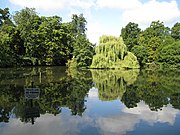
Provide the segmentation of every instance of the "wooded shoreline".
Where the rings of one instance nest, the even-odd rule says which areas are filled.
[[[48,17],[44,16],[38,16],[34,8],[25,8],[19,11],[16,11],[14,15],[11,15],[8,8],[0,9],[0,67],[13,67],[36,66],[66,66],[76,68],[116,68],[114,69],[123,68],[176,68],[180,68],[180,23],[178,22],[171,28],[165,26],[163,22],[159,21],[153,21],[147,29],[141,30],[136,23],[130,22],[120,31],[120,37],[102,35],[99,40],[99,45],[92,44],[87,37],[86,33],[87,29],[86,26],[87,22],[82,13],[79,15],[74,14],[71,21],[64,23],[61,17],[57,16],[52,16]]]

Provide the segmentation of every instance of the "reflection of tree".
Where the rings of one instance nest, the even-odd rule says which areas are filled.
[[[9,121],[10,113],[9,113],[11,110],[13,106],[13,103],[9,103],[9,101],[12,101],[12,97],[8,95],[1,95],[0,98],[0,122],[8,122]]]
[[[134,89],[137,89],[131,85],[132,86],[127,87],[127,89],[125,93],[123,94],[122,99],[121,99],[128,108],[136,107],[138,102],[140,102],[140,100],[138,96],[139,96],[137,92],[136,94],[136,90],[135,92]]]
[[[180,109],[180,91],[179,93],[175,93],[170,96],[170,102],[173,106],[174,108],[179,109]]]
[[[175,109],[180,109],[180,84],[179,86],[180,79],[179,72],[167,71],[169,72],[163,71],[160,72],[156,71],[142,71],[138,77],[139,70],[127,70],[123,71],[117,70],[103,70],[79,71],[75,70],[71,71],[68,71],[67,75],[64,74],[65,70],[48,67],[40,70],[41,74],[42,72],[41,83],[39,80],[38,71],[39,69],[34,68],[35,75],[24,77],[20,75],[30,73],[25,70],[17,76],[15,71],[9,71],[8,76],[10,75],[12,78],[6,77],[6,74],[0,75],[1,80],[0,83],[0,122],[8,122],[13,112],[17,118],[24,122],[29,122],[32,120],[26,118],[24,109],[30,104],[25,100],[24,93],[24,87],[25,83],[29,87],[30,82],[34,81],[36,86],[38,86],[41,90],[40,96],[39,100],[34,100],[33,102],[34,106],[39,108],[40,114],[50,113],[55,115],[61,112],[61,107],[66,107],[70,109],[73,115],[82,115],[86,108],[85,103],[85,98],[92,84],[92,78],[99,91],[99,98],[102,100],[112,100],[120,98],[123,103],[129,108],[135,107],[142,99],[146,104],[148,104],[151,110],[157,110],[170,103]],[[63,72],[63,75],[57,72]]]
[[[162,72],[154,71],[142,71],[136,82],[132,85],[127,87],[127,89],[122,98],[122,103],[123,101],[125,105],[130,108],[133,107],[135,107],[137,103],[141,100],[145,101],[146,104],[148,104],[151,110],[157,110],[162,108],[163,106],[169,104],[167,103],[171,103],[174,107],[175,108],[179,109],[179,101],[180,97],[179,93],[180,93],[179,83],[180,79],[178,74],[177,72],[169,71],[160,71]]]
[[[118,98],[120,98],[123,103],[129,108],[136,107],[138,102],[139,103],[142,99],[150,108],[150,109],[155,111],[162,108],[163,106],[168,104],[172,104],[174,108],[179,109],[180,107],[180,88],[179,84],[180,80],[179,72],[177,71],[141,71],[140,75],[138,77],[138,71],[134,70],[121,71],[117,70],[91,70],[92,74],[93,81],[95,82],[95,87],[97,87],[99,92],[99,98],[106,101],[109,100],[114,100]]]
[[[25,68],[20,68],[14,69],[16,68],[1,69],[0,72],[0,85],[8,84],[8,85],[12,84],[13,85],[27,86],[31,85],[32,80],[37,84],[41,84],[53,82],[60,81],[58,80],[66,75],[65,70],[67,68],[63,67],[59,67],[61,68],[55,67],[33,67],[27,68],[27,67]]]
[[[0,122],[8,122],[10,117],[12,113],[11,111],[16,104],[16,102],[18,102],[20,100],[21,94],[22,89],[17,86],[10,84],[12,85],[1,85],[0,90]],[[17,98],[14,98],[15,97]]]
[[[82,115],[85,109],[84,104],[84,99],[89,89],[88,82],[84,82],[83,80],[79,79],[80,80],[73,79],[68,77],[61,80],[60,82],[56,83],[50,83],[44,86],[42,86],[43,92],[40,99],[41,108],[47,112],[55,114],[59,113],[59,108],[62,107],[67,107],[70,109],[71,109],[73,115],[79,114],[77,115]]]
[[[102,100],[113,100],[119,98],[117,97],[122,98],[122,96],[126,90],[126,85],[129,85],[134,83],[135,82],[139,72],[139,70],[91,70],[92,74],[93,81],[94,81],[96,85],[95,87],[97,87],[99,92],[99,98]]]
[[[25,100],[24,93],[24,84],[29,84],[33,81],[35,82],[34,84],[41,89],[40,97],[39,100],[35,100],[33,101],[34,107],[35,107],[39,108],[40,114],[51,113],[55,115],[61,112],[61,107],[66,107],[70,109],[72,113],[72,115],[82,115],[86,108],[85,105],[85,97],[87,94],[92,84],[90,70],[89,72],[85,71],[77,72],[79,71],[72,72],[68,72],[68,76],[55,74],[58,71],[62,72],[61,71],[61,67],[59,70],[57,69],[52,68],[48,67],[48,71],[46,67],[45,70],[41,70],[42,74],[42,78],[47,78],[47,80],[45,80],[40,83],[40,81],[35,81],[39,79],[39,76],[35,74],[36,75],[26,78],[24,77],[20,78],[15,75],[16,72],[14,71],[11,79],[5,76],[5,73],[4,75],[6,79],[6,81],[2,79],[0,83],[1,87],[0,88],[0,122],[8,122],[11,113],[15,114],[18,119],[19,117],[21,121],[25,122],[29,122],[32,120],[28,118],[27,119],[25,112],[25,108],[27,109],[30,103]],[[29,83],[23,83],[20,86],[19,79],[23,82],[25,81]],[[26,71],[22,73],[26,75]],[[64,75],[65,71],[63,71]],[[30,87],[30,85],[27,86]]]
[[[32,105],[34,104],[38,102],[37,100],[33,101],[34,100],[26,100],[23,96],[22,99],[15,104],[17,105],[13,108],[15,108],[13,111],[13,113],[17,116],[15,117],[20,118],[21,121],[26,123],[31,122],[33,125],[34,123],[34,118],[39,117],[40,113],[39,115],[39,106],[36,104],[37,105]],[[36,111],[36,115],[35,113]]]

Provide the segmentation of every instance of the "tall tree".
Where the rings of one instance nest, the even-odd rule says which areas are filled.
[[[36,48],[36,44],[33,41],[38,38],[33,34],[37,31],[37,30],[39,26],[40,22],[41,24],[40,18],[36,13],[34,8],[27,8],[23,9],[21,11],[17,11],[13,17],[16,25],[17,25],[17,28],[20,32],[21,37],[24,41],[24,46],[26,50],[26,52],[25,56],[28,57],[34,57],[33,54],[34,49]]]
[[[73,58],[70,62],[69,60],[68,66],[75,67],[86,67],[90,66],[94,52],[94,45],[87,39],[86,32],[87,28],[86,27],[87,22],[85,18],[84,19],[83,14],[78,15],[73,15],[72,18],[71,25],[70,23],[71,29],[71,33],[73,37],[72,44],[73,44],[73,48],[72,55],[73,53]],[[76,65],[77,66],[72,66],[72,65]]]
[[[147,28],[139,35],[138,39],[138,43],[140,47],[136,47],[132,49],[135,54],[137,55],[138,59],[141,64],[156,62],[158,61],[159,53],[159,52],[168,41],[169,43],[170,37],[170,30],[169,28],[164,26],[163,22],[158,21],[154,21],[149,25],[151,26]],[[143,51],[143,50],[147,53],[141,52],[140,51],[138,55],[137,48]]]
[[[73,14],[72,17],[72,23],[71,21],[72,27],[72,31],[75,35],[80,34],[85,34],[86,30],[87,30],[86,26],[87,22],[82,13],[81,15],[80,13],[79,17],[77,14]]]
[[[176,41],[178,42],[175,42],[164,47],[163,47],[161,51],[160,50],[159,62],[161,62],[165,68],[180,68],[180,41]]]
[[[172,27],[171,32],[171,36],[176,40],[180,40],[180,23],[178,22]]]
[[[121,31],[121,35],[123,39],[125,44],[126,44],[129,51],[131,51],[132,48],[136,45],[138,45],[138,37],[141,32],[141,30],[138,26],[138,24],[131,22],[130,22],[124,27],[126,28],[122,28]]]
[[[11,22],[10,15],[9,8],[7,8],[1,9],[0,7],[0,26],[4,25],[2,24],[6,24],[11,25],[9,24],[13,25],[12,20]]]
[[[11,16],[8,8],[3,9],[5,10],[1,9],[0,10],[0,44],[1,52],[0,65],[4,67],[5,66],[11,66],[16,65],[18,60],[19,60],[19,55],[23,53],[23,51],[21,47],[23,43],[23,42],[20,37],[19,33],[16,28],[12,21],[11,20]]]
[[[92,43],[90,43],[90,42],[86,37],[85,35],[80,35],[82,36],[78,36],[76,40],[76,43],[74,49],[74,53],[73,53],[77,61],[78,66],[81,67],[87,67],[91,64],[93,55],[94,55],[94,48]]]

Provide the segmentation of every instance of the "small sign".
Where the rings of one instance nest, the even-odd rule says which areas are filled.
[[[40,89],[38,88],[27,88],[23,89],[25,90],[25,98],[28,99],[39,99],[40,91]]]
[[[38,107],[26,107],[25,110],[25,117],[27,118],[36,117],[40,117],[40,112]]]

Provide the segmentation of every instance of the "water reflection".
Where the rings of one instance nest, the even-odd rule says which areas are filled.
[[[82,115],[86,108],[85,103],[85,97],[87,94],[92,83],[91,82],[90,72],[77,72],[76,76],[74,76],[75,73],[68,72],[68,76],[66,76],[66,72],[62,68],[58,68],[59,72],[55,67],[52,68],[49,67],[45,68],[30,68],[32,69],[26,68],[29,70],[21,69],[24,71],[16,70],[12,69],[12,72],[9,68],[8,72],[5,70],[1,71],[0,92],[0,122],[8,122],[12,114],[15,114],[16,117],[21,119],[22,122],[30,122],[30,120],[26,118],[29,117],[27,113],[28,110],[33,112],[37,112],[43,114],[47,113],[51,113],[55,115],[61,113],[61,107],[68,107],[71,111],[72,115]],[[24,87],[30,87],[32,80],[41,90],[41,95],[39,99],[35,101],[31,101],[36,107],[31,106],[27,107],[28,103],[26,97],[24,97]],[[32,114],[38,116],[40,115]],[[36,109],[39,108],[39,110]]]
[[[180,80],[179,71],[150,71],[128,70],[124,71],[110,70],[83,70],[79,71],[75,70],[68,71],[64,68],[56,67],[42,67],[38,68],[8,69],[0,69],[0,135],[39,134],[39,135],[58,134],[66,135],[101,134],[112,134],[116,135],[133,134],[137,135],[146,133],[153,134],[164,134],[164,133],[176,135],[180,132],[179,126],[180,122],[180,86],[179,84]],[[40,89],[39,98],[35,100],[27,99],[24,93],[24,88],[26,87],[30,88],[32,80],[34,82],[34,86]]]
[[[28,120],[26,119],[29,119],[30,118],[33,125],[34,123],[34,118],[40,117],[39,107],[34,106],[33,101],[34,100],[39,99],[40,91],[40,89],[35,87],[34,86],[34,82],[32,82],[31,88],[24,88],[24,93],[25,97],[27,106],[26,104],[24,111],[24,112],[26,120],[27,122]]]
[[[98,88],[99,94],[99,98],[102,100],[106,100],[104,101],[110,100],[114,100],[118,98],[119,97],[121,99],[123,95],[126,90],[126,86],[133,84],[136,80],[139,73],[139,72],[138,68],[137,70],[102,70],[91,70],[92,74],[93,81],[95,82],[95,87]]]
[[[154,111],[158,111],[156,110],[161,109],[165,105],[172,104],[174,108],[179,109],[180,109],[180,88],[179,84],[180,80],[179,72],[175,72],[169,71],[165,72],[151,71],[144,71],[139,74],[139,70],[128,70],[124,71],[110,70],[92,70],[92,76],[94,83],[95,81],[95,87],[99,89],[98,90],[99,98],[104,101],[114,100],[119,99],[129,108],[131,108],[136,107],[139,102],[142,101],[149,105],[149,108]]]
[[[122,98],[122,102],[124,102],[126,106],[130,108],[133,107],[137,106],[137,103],[142,100],[147,104],[152,111],[156,111],[159,109],[163,109],[161,108],[165,105],[172,104],[173,107],[177,109],[180,109],[180,88],[179,84],[180,80],[180,75],[178,71],[177,72],[167,71],[162,72],[152,71],[143,71],[136,81],[132,86],[128,86],[127,89]]]
[[[35,121],[34,120],[35,118],[40,117],[39,107],[34,106],[33,104],[33,100],[31,99],[28,101],[30,102],[30,106],[26,106],[24,110],[25,118],[26,123],[28,121],[30,121],[27,119],[31,119],[31,123],[34,124]]]
[[[158,122],[164,124],[162,123],[167,123],[172,126],[174,125],[176,116],[179,114],[180,114],[180,111],[176,109],[174,109],[169,103],[168,105],[163,107],[162,110],[156,111],[151,111],[148,106],[143,102],[141,100],[141,102],[137,104],[137,107],[129,109],[128,108],[124,108],[123,110],[124,114],[107,117],[99,117],[97,120],[98,125],[103,133],[105,135],[113,134],[122,135],[134,130],[135,130],[137,124],[138,124],[142,121],[146,122],[151,126],[155,126]],[[174,131],[170,131],[170,134],[178,134],[178,131],[177,133]],[[149,131],[145,131],[151,134],[153,134],[152,131],[148,132]],[[162,131],[157,134],[161,134],[165,132]]]

